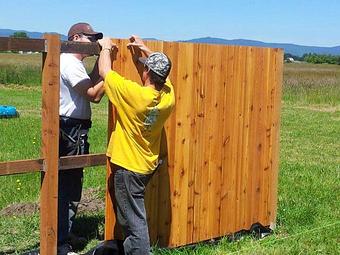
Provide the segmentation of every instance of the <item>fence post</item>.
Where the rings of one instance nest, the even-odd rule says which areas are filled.
[[[107,160],[106,187],[106,191],[105,208],[105,237],[104,235],[105,240],[110,240],[122,238],[119,231],[119,226],[117,225],[117,221],[114,209],[115,205],[114,191],[113,182],[113,174],[109,158]],[[115,111],[113,106],[110,101],[108,104],[108,143],[111,136],[114,127],[113,123],[115,122]]]
[[[60,40],[58,35],[45,34],[44,38],[46,41],[47,52],[43,54],[42,87],[42,146],[43,170],[41,177],[40,206],[40,255],[55,255],[57,252],[57,230],[58,196],[58,161],[59,139],[59,111],[60,69]]]

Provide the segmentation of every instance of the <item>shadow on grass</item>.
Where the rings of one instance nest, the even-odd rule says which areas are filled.
[[[85,240],[83,240],[76,242],[72,243],[74,250],[78,251],[84,249],[84,248],[88,243],[90,241],[94,239],[101,240],[103,240],[104,236],[104,222],[105,218],[104,215],[101,215],[95,214],[93,215],[81,215],[77,216],[75,221],[73,225],[72,231],[75,236],[80,237]]]
[[[88,243],[92,240],[95,239],[99,240],[103,240],[104,234],[104,215],[95,214],[89,215],[82,214],[77,216],[73,225],[73,234],[78,237],[81,237],[77,240],[73,240],[72,246],[75,251],[79,251],[83,250]],[[39,255],[39,243],[36,243],[29,246],[26,252],[20,253],[23,255]],[[0,255],[7,254],[13,254],[14,250],[10,250],[4,252],[0,251]]]

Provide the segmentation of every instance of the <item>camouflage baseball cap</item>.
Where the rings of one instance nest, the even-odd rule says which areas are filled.
[[[163,78],[166,79],[170,72],[171,68],[171,62],[169,58],[163,53],[159,52],[154,52],[148,56],[148,58],[143,57],[139,58],[139,61],[148,67],[154,72]]]

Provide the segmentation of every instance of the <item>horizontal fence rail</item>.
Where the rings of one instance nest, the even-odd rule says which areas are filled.
[[[95,166],[105,165],[107,158],[105,154],[87,154],[89,155],[66,156],[60,157],[59,162],[59,170],[63,170]],[[14,161],[0,162],[0,176],[7,175],[28,173],[29,172],[36,172],[43,171],[44,167],[44,159],[41,158],[39,159],[18,160]]]
[[[4,37],[0,37],[0,51],[27,51],[40,52],[44,52],[48,49],[46,49],[45,40],[43,39],[30,39],[18,38]]]
[[[34,39],[18,38],[4,37],[0,37],[0,51],[10,51],[39,52],[43,53],[44,52],[48,52],[48,48],[46,44],[46,39]],[[60,53],[79,53],[93,55],[98,55],[100,51],[100,47],[98,43],[90,43],[67,41],[62,41],[60,47]]]

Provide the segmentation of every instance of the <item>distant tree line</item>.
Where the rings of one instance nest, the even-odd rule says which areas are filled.
[[[284,59],[286,60],[290,58],[294,59],[296,61],[302,61],[315,64],[324,64],[322,63],[335,64],[340,65],[340,56],[338,55],[334,55],[318,54],[312,53],[304,54],[302,57],[294,55],[289,53],[285,53],[284,55]]]
[[[29,38],[29,37],[26,32],[20,31],[16,31],[18,32],[14,32],[13,35],[9,36],[11,37],[16,38]]]
[[[331,64],[335,64],[340,65],[340,56],[330,55],[322,55],[311,53],[307,54],[304,54],[303,56],[303,60],[309,63],[319,64],[326,63]]]

